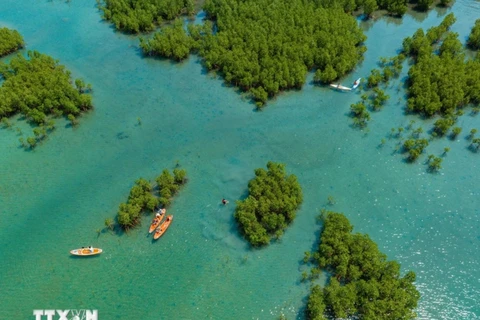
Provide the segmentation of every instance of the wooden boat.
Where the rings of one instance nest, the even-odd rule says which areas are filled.
[[[157,214],[155,216],[149,228],[149,233],[152,233],[158,226],[161,222],[164,217],[165,213],[166,213],[166,209],[161,209],[156,213],[160,214],[161,215],[157,217]]]
[[[360,84],[360,82],[362,78],[359,78],[355,81],[354,81],[352,89],[356,89]]]
[[[154,239],[157,239],[161,237],[166,231],[170,225],[173,219],[173,215],[169,215],[161,225],[157,228],[155,233],[154,235]]]
[[[97,255],[103,252],[103,250],[99,248],[81,248],[79,249],[75,249],[70,251],[70,252],[72,255],[81,256],[90,256]]]
[[[340,90],[346,91],[350,91],[353,89],[348,87],[347,87],[340,84],[330,84],[330,87]]]

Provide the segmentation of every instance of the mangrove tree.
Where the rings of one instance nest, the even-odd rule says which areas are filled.
[[[18,31],[9,29],[4,27],[5,28],[0,28],[0,57],[7,55],[20,49],[24,47],[24,42],[23,38]]]
[[[313,255],[319,267],[328,270],[331,275],[328,283],[323,289],[317,285],[313,286],[307,303],[306,313],[308,319],[373,319],[384,320],[413,319],[417,316],[414,311],[417,305],[420,295],[413,283],[416,277],[414,272],[409,271],[402,277],[400,273],[400,264],[396,261],[388,261],[386,255],[380,252],[376,243],[370,239],[368,235],[356,233],[352,233],[353,227],[343,214],[330,211],[324,211],[321,216],[323,224],[318,252]]]
[[[267,162],[267,170],[260,168],[255,170],[255,178],[250,181],[248,187],[249,196],[246,199],[237,201],[237,205],[235,213],[235,217],[242,232],[247,240],[254,246],[259,246],[268,244],[272,235],[280,237],[287,225],[293,221],[297,210],[303,200],[302,190],[295,175],[287,175],[284,164],[272,162]]]

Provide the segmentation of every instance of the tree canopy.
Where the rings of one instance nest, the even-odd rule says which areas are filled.
[[[158,198],[152,194],[152,185],[146,180],[140,177],[135,183],[130,192],[127,202],[119,204],[119,209],[117,214],[117,218],[118,222],[124,229],[128,229],[134,226],[139,223],[140,219],[140,214],[143,210],[147,209],[152,210],[158,205]]]
[[[145,55],[157,55],[179,61],[186,59],[192,50],[197,47],[196,41],[186,33],[183,27],[183,21],[177,18],[171,26],[160,29],[160,31],[156,32],[153,37],[148,40],[140,37],[140,45]]]
[[[235,216],[241,230],[249,242],[254,246],[259,246],[268,244],[272,235],[280,237],[283,231],[294,219],[298,208],[303,200],[302,190],[295,175],[287,175],[284,164],[269,162],[267,164],[267,170],[260,168],[255,170],[255,178],[250,181],[248,186],[249,194],[246,199],[237,201]]]
[[[195,2],[192,0],[96,0],[103,13],[104,18],[114,23],[116,29],[126,32],[135,33],[151,31],[164,20],[172,20],[183,14],[192,15],[195,10]]]
[[[182,169],[175,168],[173,171],[173,175],[166,169],[163,170],[161,175],[156,178],[157,183],[160,197],[159,203],[162,207],[166,207],[170,205],[171,199],[178,191],[182,185],[186,183],[187,180],[186,175],[186,170]]]
[[[479,50],[480,48],[480,19],[477,19],[473,28],[472,29],[468,39],[467,43],[469,47],[475,50]]]
[[[414,65],[409,69],[408,90],[409,97],[407,107],[409,111],[417,112],[427,116],[432,116],[437,113],[451,118],[457,109],[461,108],[471,102],[478,103],[480,97],[478,92],[480,77],[480,64],[474,60],[466,60],[463,46],[458,39],[458,34],[448,30],[455,20],[453,14],[449,14],[438,27],[434,27],[425,32],[419,28],[412,38],[408,37],[403,41],[403,47],[406,54],[414,58]]]
[[[166,208],[171,204],[171,198],[177,193],[181,186],[187,182],[186,174],[186,170],[175,168],[173,171],[173,175],[166,169],[163,170],[161,175],[156,178],[157,186],[156,190],[150,182],[142,178],[138,179],[135,184],[131,189],[127,202],[119,204],[119,209],[117,215],[117,220],[120,226],[124,229],[129,229],[137,225],[140,221],[142,211],[147,210],[153,211],[158,206]]]
[[[24,42],[23,38],[18,31],[9,29],[4,27],[5,28],[0,28],[0,57],[7,55],[18,50],[19,49],[24,47]]]
[[[0,63],[0,75],[5,79],[0,89],[0,117],[8,117],[20,112],[37,124],[45,123],[47,119],[47,115],[66,115],[70,114],[77,115],[92,108],[91,96],[85,93],[85,85],[82,80],[75,81],[76,87],[72,86],[72,82],[70,78],[70,72],[51,57],[35,51],[28,51],[28,60],[22,55],[18,54],[16,57],[12,58],[9,64]]]
[[[400,264],[396,261],[387,261],[385,254],[380,252],[375,242],[370,239],[368,235],[360,234],[352,234],[353,227],[343,214],[330,211],[325,211],[322,215],[322,220],[324,224],[321,235],[319,249],[316,255],[319,267],[327,269],[331,272],[330,282],[322,289],[317,285],[312,288],[308,301],[306,310],[308,319],[353,318],[376,320],[414,319],[416,315],[414,311],[417,305],[420,295],[414,285],[415,273],[411,271],[407,272],[404,277],[400,277]]]
[[[3,123],[8,123],[8,118],[21,112],[29,121],[38,125],[33,131],[35,137],[27,137],[26,143],[23,137],[19,139],[24,147],[34,148],[38,142],[47,137],[48,132],[52,131],[55,127],[52,117],[66,116],[73,124],[77,123],[76,116],[92,108],[92,100],[88,92],[91,91],[91,86],[80,79],[76,79],[74,87],[68,70],[56,60],[51,57],[35,51],[29,51],[27,55],[29,59],[20,54],[12,58],[8,64],[0,62],[0,77],[4,80],[0,89],[0,117]]]

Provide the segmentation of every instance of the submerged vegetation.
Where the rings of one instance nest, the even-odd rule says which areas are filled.
[[[130,192],[127,202],[119,204],[119,209],[117,215],[117,220],[120,226],[124,229],[129,229],[135,226],[140,222],[141,212],[147,210],[154,211],[157,206],[165,208],[170,205],[171,199],[178,191],[183,184],[187,182],[186,175],[186,170],[177,168],[173,170],[173,176],[166,168],[156,180],[158,187],[156,190],[153,185],[145,179],[141,178],[136,181]],[[108,222],[105,222],[108,228],[113,229],[112,223],[109,219]]]
[[[35,51],[29,51],[27,55],[29,59],[19,54],[10,60],[9,64],[0,62],[0,76],[4,80],[0,89],[0,118],[8,118],[19,113],[23,114],[29,121],[39,126],[33,130],[35,137],[28,137],[26,142],[21,138],[22,145],[32,148],[40,141],[46,138],[48,132],[54,129],[55,125],[52,117],[66,116],[73,122],[77,116],[93,107],[90,94],[91,86],[76,78],[74,87],[68,70],[51,57]]]
[[[414,311],[421,296],[413,284],[417,275],[411,271],[400,277],[400,264],[396,261],[387,261],[386,255],[380,252],[376,244],[366,235],[357,233],[352,234],[353,228],[349,221],[343,214],[330,211],[323,211],[321,218],[324,224],[318,251],[312,255],[306,256],[307,262],[311,256],[317,264],[319,268],[326,269],[331,275],[329,282],[323,289],[317,285],[312,287],[306,308],[307,318],[316,320],[327,319],[353,318],[364,319],[413,319],[417,316]]]
[[[277,238],[282,235],[283,231],[294,219],[298,208],[303,200],[302,190],[295,175],[287,175],[284,164],[269,162],[267,164],[267,171],[261,168],[255,170],[255,178],[249,182],[249,194],[246,199],[237,201],[235,216],[241,230],[251,245],[256,246],[267,245],[270,241],[270,237],[274,234]]]
[[[13,30],[6,28],[0,28],[0,57],[7,55],[18,50],[24,47],[24,42],[23,38],[19,32],[15,30]]]

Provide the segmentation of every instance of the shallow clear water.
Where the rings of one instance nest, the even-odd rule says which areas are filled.
[[[404,92],[398,89],[400,80],[393,82],[388,92],[391,98],[384,110],[373,114],[368,131],[361,132],[350,127],[349,105],[359,99],[359,93],[344,94],[306,84],[302,91],[282,94],[262,112],[254,112],[253,104],[204,70],[194,56],[180,65],[157,59],[144,59],[139,52],[137,38],[116,33],[109,24],[103,23],[93,1],[24,1],[0,0],[0,24],[19,30],[27,42],[27,48],[51,55],[93,86],[95,110],[81,119],[80,127],[72,129],[59,120],[58,129],[32,153],[19,148],[18,134],[11,130],[0,130],[0,257],[1,319],[31,319],[33,309],[99,309],[99,319],[276,319],[283,311],[289,319],[301,318],[310,285],[300,283],[303,253],[315,247],[319,230],[315,217],[331,195],[337,200],[332,209],[346,213],[358,232],[368,233],[391,259],[397,259],[405,270],[415,270],[422,297],[418,310],[419,319],[480,319],[480,307],[477,301],[480,293],[480,228],[478,155],[467,150],[466,132],[479,125],[478,117],[464,116],[459,120],[465,131],[457,141],[435,140],[428,148],[428,153],[441,154],[444,147],[451,147],[439,175],[427,174],[425,164],[406,164],[394,150],[397,140],[388,138],[391,127],[406,126],[411,118],[403,116]],[[260,250],[251,250],[238,234],[233,220],[234,200],[242,197],[255,168],[264,166],[270,160],[285,162],[288,171],[297,175],[304,190],[304,203],[297,217],[280,242]],[[177,160],[188,171],[190,180],[169,210],[175,217],[172,226],[162,239],[154,244],[145,232],[150,219],[146,216],[141,227],[127,234],[97,233],[106,218],[115,216],[118,204],[126,199],[134,180],[140,177],[153,179],[165,168],[173,168]],[[447,10],[434,10],[428,14],[416,14],[400,20],[380,19],[373,23],[362,23],[368,34],[366,59],[344,83],[367,75],[381,56],[393,56],[400,47],[402,39],[421,26],[425,29],[440,22]],[[465,40],[475,20],[480,18],[480,3],[468,0],[457,0],[452,9],[458,19],[453,28]],[[76,259],[68,255],[68,250],[90,244],[103,248],[103,255],[90,259]],[[226,208],[219,204],[222,198],[233,200]],[[377,147],[383,137],[387,140],[385,147]],[[27,132],[25,122],[15,124]]]

